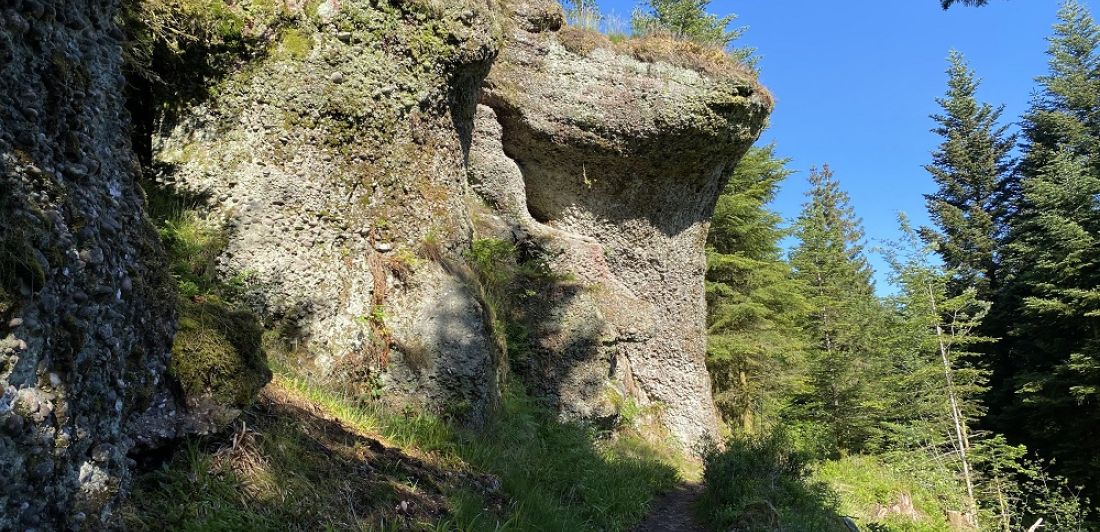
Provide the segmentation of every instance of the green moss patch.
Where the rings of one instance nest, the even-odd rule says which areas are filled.
[[[313,43],[311,36],[296,28],[284,30],[280,44],[280,52],[286,56],[293,59],[302,59],[306,57],[312,49]]]
[[[197,302],[185,301],[181,304],[179,329],[174,342],[171,369],[189,397],[209,396],[217,401],[230,406],[243,407],[250,405],[256,394],[271,378],[265,355],[261,347],[263,329],[254,314],[234,310],[219,302]]]

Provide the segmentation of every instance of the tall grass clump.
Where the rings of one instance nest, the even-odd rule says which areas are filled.
[[[585,29],[592,31],[600,31],[603,17],[599,8],[595,0],[563,0],[563,7],[565,11],[567,23],[572,26]]]

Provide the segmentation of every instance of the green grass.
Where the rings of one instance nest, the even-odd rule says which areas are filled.
[[[504,493],[512,500],[506,509],[498,513],[488,512],[468,500],[469,494],[460,494],[453,522],[465,529],[482,530],[622,530],[634,525],[645,515],[649,504],[660,492],[670,489],[678,480],[677,468],[659,450],[629,435],[610,441],[599,441],[593,431],[578,426],[558,423],[550,411],[515,385],[506,388],[502,409],[488,427],[479,432],[455,428],[439,418],[420,412],[408,415],[388,413],[377,407],[364,407],[309,383],[304,379],[281,373],[282,382],[345,421],[368,433],[376,433],[398,446],[430,452],[444,463],[455,465],[465,463],[478,470],[499,476]]]
[[[700,515],[712,529],[767,530],[845,530],[839,516],[848,516],[862,529],[876,531],[912,532],[951,531],[947,516],[949,511],[964,510],[961,487],[948,471],[918,454],[851,455],[837,459],[812,462],[810,454],[799,450],[799,442],[780,433],[753,439],[732,439],[724,451],[711,453],[707,456],[705,478],[707,484],[702,506],[706,510]]]
[[[142,477],[125,515],[128,527],[147,530],[159,522],[182,530],[277,529],[373,529],[389,527],[422,530],[626,530],[641,520],[653,499],[678,481],[678,471],[661,451],[633,436],[601,441],[590,429],[557,422],[551,411],[513,385],[507,389],[501,409],[489,426],[478,432],[458,428],[437,417],[418,411],[394,412],[338,394],[276,365],[276,384],[270,389],[283,390],[342,425],[354,436],[341,436],[353,440],[375,437],[428,463],[440,479],[455,478],[455,483],[439,482],[442,513],[413,520],[393,515],[394,504],[408,497],[399,471],[381,481],[368,475],[356,477],[363,457],[347,451],[366,444],[343,441],[318,445],[318,430],[306,422],[260,404],[244,418],[251,439],[242,444],[239,432],[189,442],[167,465]],[[463,472],[498,479],[499,493],[465,482]],[[356,504],[348,504],[349,494],[360,497]]]
[[[913,467],[907,472],[901,467],[913,457],[896,456],[892,458],[866,455],[853,455],[839,459],[823,462],[814,470],[813,479],[828,485],[840,496],[840,509],[843,514],[853,516],[860,525],[867,524],[878,529],[896,531],[926,532],[950,530],[946,515],[949,510],[961,511],[965,509],[961,488],[945,471],[938,471],[934,464],[922,463]],[[898,502],[903,494],[911,497],[916,516],[890,514],[878,520],[873,513],[878,506],[890,507]]]

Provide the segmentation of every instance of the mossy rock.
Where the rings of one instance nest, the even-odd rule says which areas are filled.
[[[266,356],[262,349],[262,326],[252,313],[235,310],[219,302],[195,302],[184,300],[180,306],[179,330],[174,341],[171,371],[181,384],[190,402],[199,398],[210,398],[226,407],[244,408],[250,405],[260,389],[270,381],[272,375],[268,367]]]

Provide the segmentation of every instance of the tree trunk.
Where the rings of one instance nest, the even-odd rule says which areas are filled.
[[[968,454],[969,446],[969,439],[965,426],[965,422],[960,411],[953,381],[953,369],[950,361],[949,350],[941,323],[935,296],[931,286],[928,287],[932,313],[936,322],[935,328],[937,340],[946,379],[946,391],[949,401],[958,449],[960,459],[967,490],[967,500],[969,515],[972,524],[976,524],[977,506]]]

